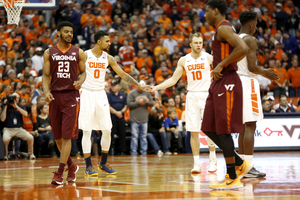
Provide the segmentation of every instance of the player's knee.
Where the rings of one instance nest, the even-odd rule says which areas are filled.
[[[102,130],[102,137],[110,137],[111,135],[111,130]]]
[[[246,129],[245,133],[247,133],[247,130],[252,130],[253,131],[254,130],[255,132],[256,126],[256,122],[248,122],[246,123],[245,124],[245,129]]]

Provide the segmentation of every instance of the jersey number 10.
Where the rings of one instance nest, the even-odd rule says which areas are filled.
[[[202,75],[201,71],[193,71],[191,72],[193,76],[193,80],[201,80],[202,79]]]

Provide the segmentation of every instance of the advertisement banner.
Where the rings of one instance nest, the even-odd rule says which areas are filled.
[[[259,122],[257,122],[257,127],[255,133],[255,143],[254,148],[271,148],[275,150],[276,147],[285,148],[290,148],[295,147],[300,148],[300,118],[291,118],[283,117],[281,118],[266,118]],[[200,149],[206,149],[208,148],[205,134],[201,132],[199,135],[200,139]],[[233,133],[232,136],[236,147],[238,147],[238,133]]]

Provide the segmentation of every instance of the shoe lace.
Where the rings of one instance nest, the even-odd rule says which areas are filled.
[[[108,168],[110,170],[112,170],[112,166],[111,168],[110,164],[106,163],[104,166]]]

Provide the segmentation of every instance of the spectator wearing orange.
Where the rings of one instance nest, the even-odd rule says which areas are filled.
[[[143,67],[146,67],[147,71],[147,74],[150,74],[152,72],[152,68],[153,64],[152,60],[149,56],[148,58],[148,51],[145,49],[142,50],[142,55],[139,59],[138,57],[137,63],[137,67],[139,70]]]
[[[0,25],[0,45],[2,45],[9,36],[9,33],[8,32],[4,32],[4,26],[2,25]]]
[[[183,33],[184,34],[187,36],[192,32],[192,29],[191,20],[190,20],[188,15],[184,15],[182,20],[179,22],[179,26],[178,27]]]
[[[177,120],[181,120],[182,110],[178,108],[175,107],[175,102],[174,98],[170,97],[168,100],[168,109],[175,109],[176,111],[176,117],[179,119]]]
[[[10,32],[10,37],[6,39],[5,38],[5,43],[7,43],[7,50],[11,50],[13,45],[13,42],[16,41],[20,43],[20,42],[18,38],[16,38],[16,33],[13,31]]]
[[[263,12],[263,16],[261,16],[262,19],[266,21],[267,28],[268,27],[270,27],[272,23],[273,20],[272,19],[268,14],[268,9],[265,9]]]
[[[178,44],[179,49],[181,47],[183,43],[185,38],[183,34],[182,35],[180,31],[177,27],[175,30],[175,33],[172,37],[172,39],[176,41]]]
[[[19,94],[20,98],[26,99],[26,103],[30,103],[29,94],[28,96],[29,86],[27,84],[23,84],[21,87],[19,92],[16,92]]]
[[[15,70],[11,69],[7,72],[8,76],[8,79],[3,82],[4,83],[11,84],[11,82],[22,82],[20,80],[16,78],[16,74]]]
[[[140,28],[140,24],[138,20],[138,17],[134,15],[135,16],[132,16],[130,25],[130,29],[133,30],[133,25],[136,24],[138,28],[139,26]]]
[[[238,10],[239,13],[246,11],[249,11],[250,10],[248,4],[248,0],[244,0],[241,2],[243,3],[239,5]]]
[[[27,37],[30,31],[30,27],[28,19],[24,19],[21,28],[20,26],[20,31],[19,29],[20,33],[21,33],[26,37]]]
[[[166,15],[165,11],[158,20],[157,22],[160,23],[162,23],[162,27],[165,29],[168,29],[170,23],[171,24],[172,24],[172,20],[166,16]]]
[[[292,63],[292,68],[288,69],[287,73],[288,75],[287,80],[288,78],[289,91],[289,95],[290,97],[294,97],[296,96],[300,97],[300,69],[298,65],[298,60],[293,60]]]
[[[281,44],[277,41],[275,39],[275,48],[270,51],[270,57],[273,58],[274,58],[280,61],[281,63],[282,59],[281,54],[284,52],[281,48]]]
[[[285,89],[286,84],[288,80],[287,81],[288,76],[286,70],[287,69],[282,68],[281,62],[278,60],[269,60],[269,67],[274,69],[274,72],[279,76],[279,80],[275,81],[272,81],[272,86],[271,84],[270,88],[273,88],[274,96],[274,97],[278,97],[282,94],[286,92]],[[274,66],[275,64],[275,68]]]
[[[106,14],[110,16],[112,11],[112,7],[111,3],[106,0],[101,0],[97,3],[103,5],[101,6],[101,10],[107,11],[106,12]]]
[[[160,64],[160,68],[155,71],[155,79],[157,84],[159,84],[160,81],[165,80],[169,77],[168,76],[173,74],[173,73],[169,68],[168,70],[167,63],[164,61],[163,60]]]
[[[6,83],[3,83],[1,87],[0,99],[1,98],[5,97],[10,93],[11,87],[11,85]]]
[[[289,17],[292,13],[293,8],[294,10],[293,2],[292,1],[288,1],[287,3],[286,1],[286,7],[285,5],[284,10]]]
[[[4,61],[5,60],[6,62],[7,56],[7,52],[8,54],[7,49],[7,43],[3,43],[1,46],[0,51],[0,60]]]
[[[90,21],[91,21],[95,22],[95,18],[94,14],[91,13],[91,8],[87,7],[86,9],[86,13],[82,14],[80,21],[80,22],[82,26],[83,27],[87,26],[89,22]]]
[[[123,43],[123,45],[119,50],[119,55],[121,59],[122,63],[124,67],[124,71],[128,73],[129,72],[131,72],[130,65],[135,64],[133,63],[133,59],[135,56],[135,51],[133,47],[131,45],[130,47],[127,39],[125,39]]]
[[[211,26],[206,22],[205,21],[204,26],[201,27],[200,31],[202,35],[204,40],[211,40],[212,36],[214,33],[214,28]]]
[[[7,54],[7,58],[14,59],[16,54],[16,52],[20,52],[20,47],[19,42],[15,41],[13,43],[13,47],[12,48]]]
[[[239,19],[239,10],[238,12],[239,5],[238,4],[234,4],[233,8],[230,12],[230,14],[231,14],[233,19]]]
[[[29,40],[33,40],[36,41],[37,37],[39,34],[37,27],[32,26],[31,25],[29,34],[25,37],[26,43],[27,44],[31,41]]]
[[[42,42],[49,46],[49,45],[53,46],[53,44],[51,38],[50,39],[51,33],[51,29],[50,28],[46,28],[48,29],[43,33],[42,38]]]
[[[157,45],[154,49],[154,52],[155,60],[158,61],[159,55],[165,54],[169,55],[169,51],[167,47],[163,46],[164,40],[165,39],[160,38],[159,41],[158,47]]]
[[[111,17],[108,15],[107,15],[105,10],[101,10],[100,14],[96,19],[95,26],[96,24],[97,28],[101,27],[103,24],[102,25],[102,20],[103,20],[107,23],[111,24],[113,23]]]

